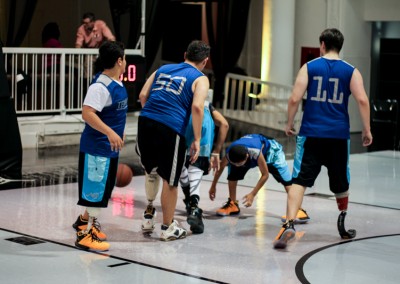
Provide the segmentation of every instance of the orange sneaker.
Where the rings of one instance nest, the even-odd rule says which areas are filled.
[[[88,220],[83,219],[82,216],[83,215],[79,215],[76,221],[72,226],[77,232],[86,230],[88,225]],[[99,239],[103,241],[107,239],[107,237],[105,233],[101,231],[101,226],[99,222],[98,222],[96,218],[94,218],[92,227],[93,231],[93,233],[95,233]]]
[[[302,224],[306,223],[311,219],[308,215],[306,211],[304,209],[300,208],[296,216],[296,219],[294,221],[295,224]],[[281,221],[284,222],[286,222],[286,215],[285,215],[281,217]]]
[[[224,216],[235,215],[240,213],[239,204],[238,206],[238,201],[232,201],[229,197],[228,200],[220,209],[219,208],[216,212],[217,215]]]
[[[95,251],[106,251],[110,248],[110,244],[104,241],[101,241],[93,231],[94,226],[93,228],[88,231],[90,232],[84,233],[86,232],[82,231],[77,232],[77,239],[75,243],[75,246],[81,249]]]
[[[293,225],[294,221],[292,220],[288,220],[290,221],[285,222],[282,227],[280,231],[276,237],[274,243],[274,248],[277,249],[285,249],[287,245],[287,242],[295,237],[295,234],[296,232]]]

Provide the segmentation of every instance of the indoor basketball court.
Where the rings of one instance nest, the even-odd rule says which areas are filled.
[[[246,208],[242,206],[240,216],[220,217],[214,213],[228,198],[226,172],[221,176],[215,202],[209,200],[208,191],[212,175],[206,176],[202,184],[200,206],[204,211],[205,232],[199,235],[188,234],[185,239],[168,242],[159,241],[162,216],[159,198],[155,203],[158,214],[156,229],[152,235],[143,235],[141,231],[141,218],[147,204],[144,189],[144,175],[135,176],[127,187],[115,189],[108,208],[103,210],[99,220],[111,246],[109,251],[102,253],[87,252],[74,247],[75,233],[72,224],[83,209],[77,205],[77,182],[37,183],[33,186],[0,191],[2,214],[0,218],[0,283],[250,283],[380,283],[398,283],[400,273],[398,269],[400,245],[400,221],[397,217],[400,209],[400,193],[398,186],[400,179],[400,154],[393,151],[382,151],[350,155],[351,175],[350,203],[345,228],[357,230],[357,236],[351,240],[340,240],[336,225],[338,213],[336,202],[328,188],[326,172],[322,171],[314,187],[307,190],[303,205],[311,217],[309,224],[296,225],[296,237],[285,250],[274,250],[272,244],[281,224],[280,217],[285,213],[286,197],[283,187],[270,178],[266,185],[266,189],[259,192],[252,207]],[[252,170],[238,186],[238,196],[242,197],[249,192],[258,179],[258,170]],[[189,231],[184,204],[179,196],[175,218]],[[36,161],[39,176],[39,169],[63,164],[62,159],[47,156],[44,160]],[[68,168],[75,162],[66,158],[64,166]],[[122,161],[127,162],[129,157],[123,156]]]

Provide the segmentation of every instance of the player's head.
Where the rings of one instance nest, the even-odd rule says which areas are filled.
[[[337,29],[333,28],[330,28],[323,31],[320,36],[319,39],[320,44],[324,43],[326,52],[332,51],[336,51],[338,54],[341,50],[343,45],[344,39],[344,37],[342,33]]]
[[[100,64],[103,70],[104,69],[112,69],[118,61],[124,62],[124,45],[120,42],[110,41],[106,41],[100,46],[99,51],[99,55],[98,60],[99,62],[96,61],[96,64]]]
[[[187,60],[192,62],[196,64],[200,64],[203,63],[204,67],[209,57],[210,53],[210,46],[204,42],[198,40],[194,40],[189,44],[185,53],[185,60]]]
[[[233,145],[229,150],[227,154],[227,158],[230,164],[231,164],[238,167],[243,166],[246,162],[248,158],[248,151],[246,147],[241,145]]]

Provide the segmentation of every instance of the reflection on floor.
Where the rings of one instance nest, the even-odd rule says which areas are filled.
[[[108,208],[103,210],[99,219],[111,245],[109,252],[100,254],[83,251],[74,247],[75,235],[72,224],[83,209],[77,205],[77,182],[46,184],[35,184],[28,187],[0,191],[0,283],[286,283],[398,283],[400,254],[400,220],[398,216],[400,208],[400,153],[391,151],[351,154],[350,164],[352,177],[349,212],[346,221],[346,227],[357,229],[357,237],[350,241],[342,241],[337,232],[336,224],[338,213],[335,200],[329,190],[326,172],[322,172],[314,188],[308,189],[303,204],[312,219],[308,224],[296,226],[296,237],[283,252],[272,249],[272,242],[281,225],[280,216],[284,214],[286,197],[283,187],[271,179],[266,183],[266,189],[260,191],[252,207],[248,208],[241,207],[241,214],[235,217],[217,217],[214,212],[227,200],[226,171],[220,179],[216,201],[210,201],[208,197],[211,175],[206,177],[201,186],[201,206],[204,211],[205,232],[200,235],[189,234],[186,239],[170,242],[159,242],[161,217],[160,199],[155,203],[158,213],[156,231],[150,236],[143,235],[140,228],[142,215],[146,205],[143,175],[136,175],[129,186],[115,189]],[[258,170],[253,170],[239,183],[238,196],[242,197],[252,189],[258,179]],[[37,165],[45,173],[52,169],[58,172],[56,165],[67,168],[76,161],[70,154],[58,160]],[[180,196],[175,217],[187,229],[185,208]],[[121,161],[129,161],[127,157],[122,157]],[[25,166],[25,173],[29,167]]]

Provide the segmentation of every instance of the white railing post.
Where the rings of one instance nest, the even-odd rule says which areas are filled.
[[[66,67],[65,61],[66,63],[65,57],[65,53],[63,53],[61,54],[60,63],[60,76],[59,91],[60,97],[59,106],[61,110],[61,114],[64,118],[66,114],[65,95],[65,82],[66,78],[65,73],[65,65]],[[71,80],[72,78],[70,77],[69,79]]]

